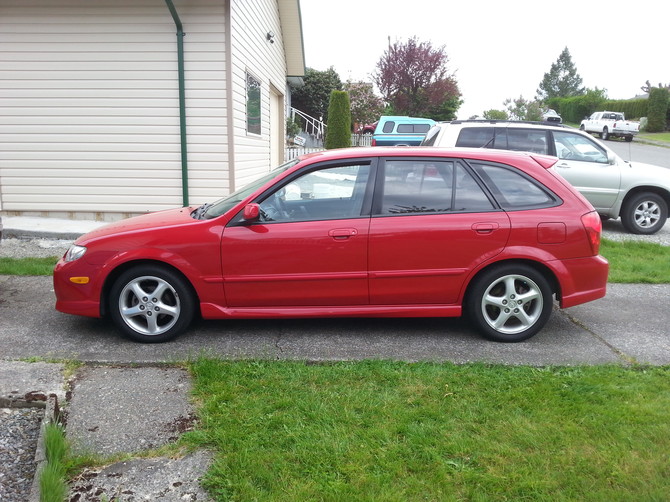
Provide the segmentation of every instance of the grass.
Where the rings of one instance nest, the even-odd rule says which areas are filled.
[[[642,139],[646,139],[655,141],[666,142],[670,143],[670,132],[661,132],[659,133],[641,133],[637,136]]]
[[[39,258],[18,258],[0,257],[0,275],[16,275],[20,276],[41,275],[51,275],[58,259],[57,257]]]
[[[44,440],[46,456],[46,464],[40,474],[40,502],[62,502],[66,497],[68,493],[68,486],[66,481],[67,469],[65,462],[68,451],[68,446],[65,436],[63,426],[57,423],[51,423],[46,425],[44,433]]]
[[[564,368],[542,368],[418,363],[414,364],[377,361],[313,365],[296,362],[231,362],[203,359],[192,364],[195,396],[200,406],[200,428],[185,435],[182,440],[190,446],[211,448],[216,460],[202,483],[215,500],[319,500],[323,501],[510,500],[556,501],[561,500],[665,500],[670,490],[670,368],[627,368],[612,366]]]

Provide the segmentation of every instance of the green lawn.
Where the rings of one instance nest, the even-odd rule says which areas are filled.
[[[372,361],[316,365],[299,362],[235,362],[203,359],[192,364],[200,421],[199,429],[186,434],[182,441],[191,446],[211,448],[216,460],[203,483],[216,500],[292,501],[297,500],[344,501],[443,501],[458,500],[481,501],[583,501],[667,500],[670,486],[670,368],[627,368],[611,366],[564,368],[537,368],[475,364],[463,365]]]

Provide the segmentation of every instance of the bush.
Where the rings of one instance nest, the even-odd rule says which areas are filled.
[[[326,149],[342,148],[351,146],[351,114],[349,97],[347,92],[334,90],[331,93],[328,111],[328,124],[325,142]]]
[[[651,88],[649,93],[648,120],[646,128],[646,132],[661,132],[666,130],[669,99],[669,91],[665,88]]]

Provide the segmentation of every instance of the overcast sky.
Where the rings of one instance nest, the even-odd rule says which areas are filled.
[[[643,92],[639,89],[647,79],[654,85],[670,83],[670,68],[665,55],[669,46],[667,16],[658,10],[667,0],[636,1],[612,0],[605,2],[586,0],[563,0],[556,2],[521,0],[461,0],[457,2],[446,0],[300,0],[306,62],[307,67],[322,71],[333,66],[342,79],[372,81],[371,76],[389,41],[404,41],[415,35],[421,41],[430,41],[434,47],[445,46],[449,70],[455,75],[464,100],[457,118],[466,118],[490,109],[504,109],[503,100],[521,96],[528,100],[534,99],[540,82],[566,46],[585,87],[605,89],[610,99],[627,99]]]

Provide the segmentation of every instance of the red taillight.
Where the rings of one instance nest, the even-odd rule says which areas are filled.
[[[582,215],[581,220],[587,234],[587,237],[591,246],[594,255],[598,255],[600,246],[602,227],[602,222],[600,217],[596,211],[595,211]]]
[[[371,142],[371,146],[376,146],[376,139],[373,138]]]

